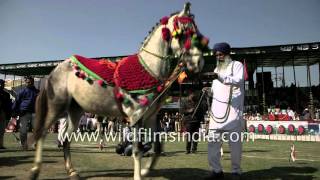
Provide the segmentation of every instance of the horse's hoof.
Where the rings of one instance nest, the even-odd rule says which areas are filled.
[[[38,179],[39,173],[39,171],[37,171],[31,170],[29,179],[31,180],[35,180]]]
[[[74,172],[72,172],[69,177],[70,177],[70,180],[80,180],[80,177],[78,173]]]
[[[148,168],[144,169],[141,169],[141,176],[143,176],[144,177],[149,175],[150,173],[150,169],[146,169]]]

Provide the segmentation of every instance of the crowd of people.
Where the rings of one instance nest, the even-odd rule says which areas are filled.
[[[253,112],[244,113],[244,119],[250,121],[263,121],[261,120],[270,121],[307,121],[312,120],[310,109],[306,108],[300,113],[296,112],[289,107],[286,109],[274,108],[270,108],[268,109],[268,113],[269,114],[263,115],[259,113],[251,113]],[[319,120],[320,113],[320,109],[315,108],[315,115],[314,119],[317,120]]]
[[[244,91],[244,69],[242,63],[232,60],[230,56],[230,45],[227,43],[217,43],[214,47],[217,65],[213,73],[212,87],[206,87],[197,92],[191,91],[181,104],[181,111],[177,112],[172,112],[166,111],[158,117],[161,130],[165,132],[175,132],[177,133],[186,132],[190,133],[190,138],[195,133],[201,131],[201,129],[209,129],[208,135],[213,141],[208,141],[208,158],[211,174],[207,179],[215,179],[222,178],[224,175],[222,166],[220,162],[221,156],[222,138],[222,134],[229,132],[241,133],[243,129],[243,119],[248,120],[264,120],[263,116],[258,113],[243,113]],[[39,91],[34,87],[34,80],[31,76],[25,78],[26,87],[19,92],[16,99],[12,104],[9,96],[4,90],[4,80],[0,81],[1,108],[4,109],[0,125],[0,149],[4,149],[3,142],[3,136],[7,121],[12,117],[19,117],[21,149],[27,150],[27,134],[29,127],[33,125],[36,98]],[[81,118],[77,132],[88,132],[95,131],[97,127],[104,133],[112,134],[117,131],[129,133],[130,129],[129,124],[123,125],[122,120],[115,117],[100,117],[86,112]],[[242,144],[240,140],[236,141],[231,141],[231,137],[228,136],[231,158],[231,172],[234,177],[240,177],[241,173],[241,168]],[[289,108],[283,112],[278,109],[269,109],[269,117],[276,115],[286,115],[291,120],[297,120],[301,119],[297,113]],[[197,141],[198,135],[194,138],[188,139],[186,145],[186,154],[197,153]],[[132,145],[126,141],[117,146],[116,152],[125,155],[132,153]],[[310,119],[310,113],[307,108],[303,114],[303,119]],[[151,148],[149,143],[145,143],[143,152],[147,151]]]

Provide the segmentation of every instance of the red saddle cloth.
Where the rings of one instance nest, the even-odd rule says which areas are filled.
[[[103,59],[99,60],[83,57],[78,55],[74,55],[75,58],[84,66],[89,70],[96,74],[97,75],[101,78],[105,80],[108,84],[114,84],[113,74],[114,74],[117,64],[109,60]]]
[[[98,61],[94,59],[86,58],[81,56],[75,55],[74,57],[84,66],[91,71],[103,79],[109,84],[112,84],[129,91],[139,90],[143,90],[152,88],[156,87],[159,83],[157,79],[150,75],[150,74],[141,64],[137,55],[128,56],[120,60],[119,62],[115,63],[108,60],[100,60]]]

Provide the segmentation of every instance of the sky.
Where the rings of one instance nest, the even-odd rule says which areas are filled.
[[[0,64],[56,60],[64,59],[74,54],[91,57],[130,55],[136,53],[149,30],[164,16],[168,16],[172,13],[182,9],[185,0],[161,0],[156,1],[146,0],[0,0]],[[210,39],[210,48],[215,43],[225,41],[230,43],[232,47],[247,47],[299,43],[320,42],[320,0],[315,0],[191,0],[191,11],[196,17],[195,21],[201,33]],[[319,65],[311,66],[312,83],[317,85],[319,81]],[[301,72],[297,72],[298,80],[302,86],[306,82],[305,67],[301,67]],[[290,67],[285,70],[290,77]]]

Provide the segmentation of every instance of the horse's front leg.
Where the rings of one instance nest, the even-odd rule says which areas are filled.
[[[147,176],[150,172],[151,171],[153,170],[157,162],[162,151],[162,145],[161,141],[160,136],[158,133],[155,138],[154,147],[154,152],[150,158],[146,163],[146,165],[141,171],[142,176]]]
[[[142,179],[141,174],[141,165],[142,151],[140,150],[141,144],[138,132],[138,128],[134,128],[134,135],[133,150],[132,150],[134,162],[134,180],[140,180]]]
[[[43,144],[44,138],[43,136],[38,140],[37,141],[36,146],[36,150],[34,164],[33,169],[32,167],[31,172],[30,179],[33,180],[38,179],[38,177],[39,175],[42,162],[42,156],[43,146],[42,148]]]
[[[64,158],[65,162],[65,168],[67,172],[68,176],[69,174],[70,179],[74,179],[75,180],[80,179],[80,178],[77,172],[73,167],[71,160],[70,146],[70,142],[67,140],[66,139],[63,143]]]

